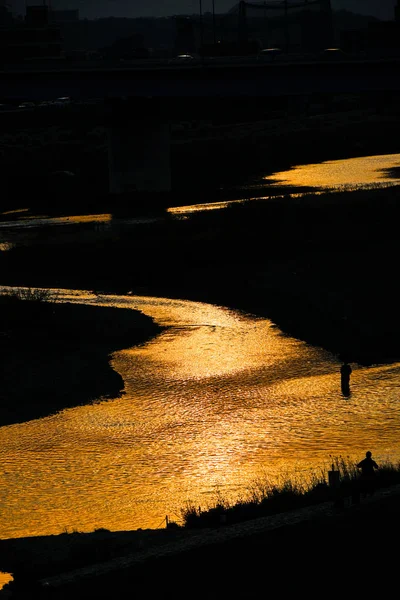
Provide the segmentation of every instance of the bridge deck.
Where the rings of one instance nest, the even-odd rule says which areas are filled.
[[[385,60],[367,60],[328,62],[323,61],[261,64],[222,64],[166,67],[156,66],[146,68],[128,66],[75,68],[58,65],[51,68],[3,69],[0,73],[0,98],[14,97],[36,100],[69,96],[79,99],[97,98],[134,97],[185,98],[214,97],[264,97],[319,93],[391,92],[400,90],[400,59],[394,58]]]

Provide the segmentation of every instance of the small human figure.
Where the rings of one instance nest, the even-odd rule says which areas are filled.
[[[352,372],[352,369],[350,365],[346,360],[341,367],[340,371],[341,375],[341,386],[342,392],[345,396],[350,395],[350,376]]]
[[[372,459],[372,455],[370,451],[366,451],[366,457],[362,461],[357,464],[357,468],[361,469],[360,484],[360,492],[366,495],[373,495],[375,490],[376,484],[376,477],[375,473],[379,467],[377,463]]]

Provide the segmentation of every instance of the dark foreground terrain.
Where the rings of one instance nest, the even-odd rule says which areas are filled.
[[[362,499],[359,505],[348,504],[339,510],[330,503],[244,523],[201,532],[169,530],[61,535],[25,540],[5,540],[0,542],[1,564],[14,571],[15,580],[0,593],[16,599],[27,600],[32,598],[64,600],[94,598],[100,599],[141,597],[162,598],[257,598],[262,594],[305,594],[309,597],[338,595],[344,597],[392,594],[397,564],[395,546],[400,530],[400,490],[396,487],[377,491],[374,497]]]

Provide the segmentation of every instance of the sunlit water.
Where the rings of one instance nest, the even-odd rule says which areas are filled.
[[[340,190],[351,191],[364,188],[391,186],[400,184],[400,178],[389,171],[400,166],[400,154],[387,154],[323,162],[314,164],[301,165],[262,178],[262,184],[257,184],[258,188],[265,188],[265,195],[250,198],[245,186],[242,199],[213,202],[205,201],[194,205],[170,206],[166,212],[178,218],[184,218],[192,213],[225,209],[234,204],[254,201],[280,196],[279,186],[298,188],[304,187],[307,191],[290,194],[286,188],[284,196],[300,197],[313,191],[317,194]],[[20,209],[16,211],[8,211],[0,214],[4,220],[0,220],[0,252],[8,250],[21,240],[21,234],[25,244],[27,235],[33,240],[37,239],[38,231],[44,232],[49,239],[51,230],[55,230],[53,241],[60,243],[71,241],[71,234],[61,233],[65,230],[86,226],[87,231],[116,231],[121,224],[133,226],[156,221],[157,217],[141,217],[116,219],[109,213],[103,214],[81,215],[54,217],[25,215],[28,209]]]
[[[309,194],[310,190],[317,195],[325,194],[330,191],[353,191],[362,189],[386,187],[400,184],[400,178],[391,173],[391,169],[400,167],[400,154],[388,154],[362,157],[295,166],[288,170],[275,173],[262,178],[262,183],[255,186],[261,188],[265,187],[265,196],[254,198],[248,198],[248,192],[245,199],[199,204],[181,207],[172,207],[168,209],[170,213],[179,216],[201,211],[219,210],[235,204],[252,201],[262,200],[269,197],[275,197],[280,195],[279,186],[298,188],[303,188],[307,191],[298,191],[291,194],[286,190],[284,196],[299,197]]]
[[[12,575],[8,573],[0,572],[0,590],[3,589],[4,586],[12,581],[13,581],[13,579]]]
[[[400,460],[399,428],[400,424],[400,364],[362,368],[353,364],[350,398],[341,395],[339,364],[333,355],[283,335],[268,319],[259,319],[223,308],[199,303],[154,298],[95,296],[80,291],[62,293],[59,300],[129,307],[140,310],[169,329],[147,344],[114,353],[111,365],[124,377],[125,393],[119,400],[103,401],[62,411],[46,418],[0,428],[0,538],[56,534],[66,530],[92,531],[100,527],[115,530],[164,527],[166,515],[180,521],[181,509],[189,503],[205,508],[215,502],[218,493],[231,500],[245,496],[258,477],[280,482],[287,476],[304,480],[330,465],[331,457],[341,456],[359,459],[369,448],[378,462]],[[400,165],[399,153],[301,166],[264,178],[269,191],[280,184],[319,190],[352,189],[398,184],[400,180],[388,171]],[[107,214],[52,218],[44,216],[25,218],[22,210],[18,222],[4,214],[0,227],[0,251],[9,251],[16,243],[45,238],[55,243],[71,243],[84,227],[85,237],[122,226],[140,226],[142,219],[118,220]],[[223,209],[233,202],[205,203],[201,205],[169,208],[179,219],[195,211]],[[11,576],[0,573],[0,588]]]
[[[216,306],[185,301],[133,296],[94,296],[89,293],[61,291],[59,300],[138,309],[168,329],[144,345],[116,352],[112,358],[112,366],[125,380],[125,394],[120,398],[67,409],[46,418],[0,428],[0,538],[57,534],[67,530],[91,531],[101,527],[113,530],[164,527],[166,515],[179,521],[182,508],[189,503],[205,508],[215,502],[218,493],[231,500],[246,496],[258,476],[281,482],[286,476],[308,479],[313,472],[329,467],[331,455],[361,459],[369,448],[378,462],[400,460],[400,403],[399,398],[400,364],[362,368],[353,364],[350,398],[343,396],[340,387],[339,362],[330,354],[284,335],[269,321]]]
[[[379,155],[331,161],[314,164],[309,164],[296,166],[286,171],[273,174],[264,178],[265,182],[282,185],[311,187],[350,190],[365,187],[399,184],[400,178],[389,172],[395,167],[400,167],[400,154],[392,154],[388,155]]]

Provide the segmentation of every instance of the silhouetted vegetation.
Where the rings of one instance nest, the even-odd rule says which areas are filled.
[[[237,523],[257,518],[269,516],[330,501],[340,507],[346,498],[349,502],[353,496],[359,494],[360,482],[360,474],[355,463],[348,458],[334,457],[332,463],[332,469],[338,473],[338,486],[334,488],[329,485],[328,471],[321,469],[320,475],[314,474],[311,483],[298,482],[288,479],[280,485],[271,483],[266,479],[260,479],[254,482],[246,498],[239,499],[235,502],[230,501],[219,495],[214,505],[204,510],[190,503],[181,510],[184,528],[194,529],[216,527]],[[400,464],[394,464],[386,461],[380,467],[376,474],[376,489],[389,487],[400,483]]]
[[[4,291],[2,302],[6,306],[11,306],[12,303],[21,301],[22,300],[29,302],[35,303],[44,302],[55,302],[57,298],[57,293],[51,290],[47,289],[37,289],[28,287],[30,288],[13,289]]]

